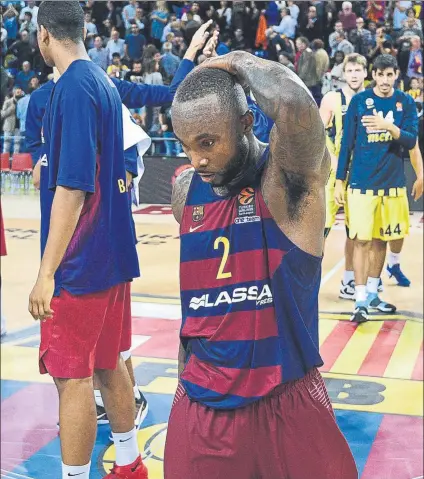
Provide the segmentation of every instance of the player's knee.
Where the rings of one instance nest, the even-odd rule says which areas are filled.
[[[60,395],[65,391],[71,388],[92,387],[93,383],[92,377],[88,377],[86,378],[54,378],[55,384]]]
[[[356,248],[360,248],[362,249],[369,248],[371,244],[371,241],[367,240],[360,240],[356,238],[354,241],[356,243],[354,243]]]

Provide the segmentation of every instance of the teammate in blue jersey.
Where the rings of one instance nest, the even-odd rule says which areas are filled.
[[[354,241],[354,264],[356,304],[351,320],[360,323],[368,320],[368,309],[376,309],[384,313],[394,313],[396,307],[381,300],[378,295],[378,287],[386,253],[387,242],[402,242],[409,229],[409,211],[403,162],[403,147],[411,151],[417,142],[418,126],[416,107],[412,98],[400,91],[393,88],[399,73],[396,59],[390,55],[380,55],[373,64],[373,78],[376,83],[374,88],[355,95],[348,108],[336,176],[337,180],[335,196],[339,204],[344,204],[343,180],[348,179],[349,235]],[[372,255],[368,261],[370,250]]]
[[[238,51],[202,63],[180,85],[173,103],[172,117],[175,135],[179,138],[193,167],[180,175],[175,183],[172,202],[174,216],[181,226],[180,280],[182,319],[178,386],[169,420],[164,459],[165,479],[259,478],[326,479],[357,479],[358,475],[352,455],[336,423],[323,381],[317,369],[322,364],[318,339],[318,300],[324,239],[325,213],[325,186],[329,173],[330,159],[325,146],[325,132],[316,103],[301,80],[285,66]],[[248,85],[261,109],[274,123],[267,146],[253,135],[254,118],[241,85]]]

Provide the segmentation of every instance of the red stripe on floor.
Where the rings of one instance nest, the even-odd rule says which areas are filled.
[[[347,344],[357,328],[356,324],[344,321],[340,321],[338,325],[334,329],[321,346],[320,351],[321,356],[324,362],[324,366],[320,369],[326,373],[332,368],[335,362]]]
[[[58,398],[55,386],[51,384],[34,384],[20,390],[8,398],[1,402],[1,465],[2,469],[12,470],[35,454],[58,436],[56,424],[58,419]]]
[[[423,379],[423,364],[424,360],[423,355],[423,344],[422,344],[420,349],[416,363],[413,371],[412,378],[414,380],[418,380],[422,381]]]
[[[401,322],[385,321],[382,326],[375,340],[363,362],[361,367],[358,372],[359,375],[379,376],[383,376],[400,336],[405,324],[404,320]]]

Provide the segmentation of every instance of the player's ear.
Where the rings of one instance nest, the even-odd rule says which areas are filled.
[[[243,128],[243,133],[245,134],[251,131],[253,127],[254,121],[254,116],[251,110],[248,110],[245,114],[240,117],[240,120],[242,124]]]
[[[398,79],[400,72],[399,68],[398,70],[395,71],[395,81]]]
[[[41,26],[39,26],[37,33],[38,38],[38,42],[41,43],[48,45],[50,40],[48,31],[47,30],[42,24]]]
[[[376,80],[376,76],[377,78],[376,71],[374,70],[372,70],[372,77],[375,82]]]

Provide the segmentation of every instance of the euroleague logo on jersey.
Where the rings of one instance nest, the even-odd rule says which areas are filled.
[[[254,199],[254,196],[255,192],[253,188],[249,187],[247,187],[242,190],[238,196],[238,200],[241,205],[250,205]]]

